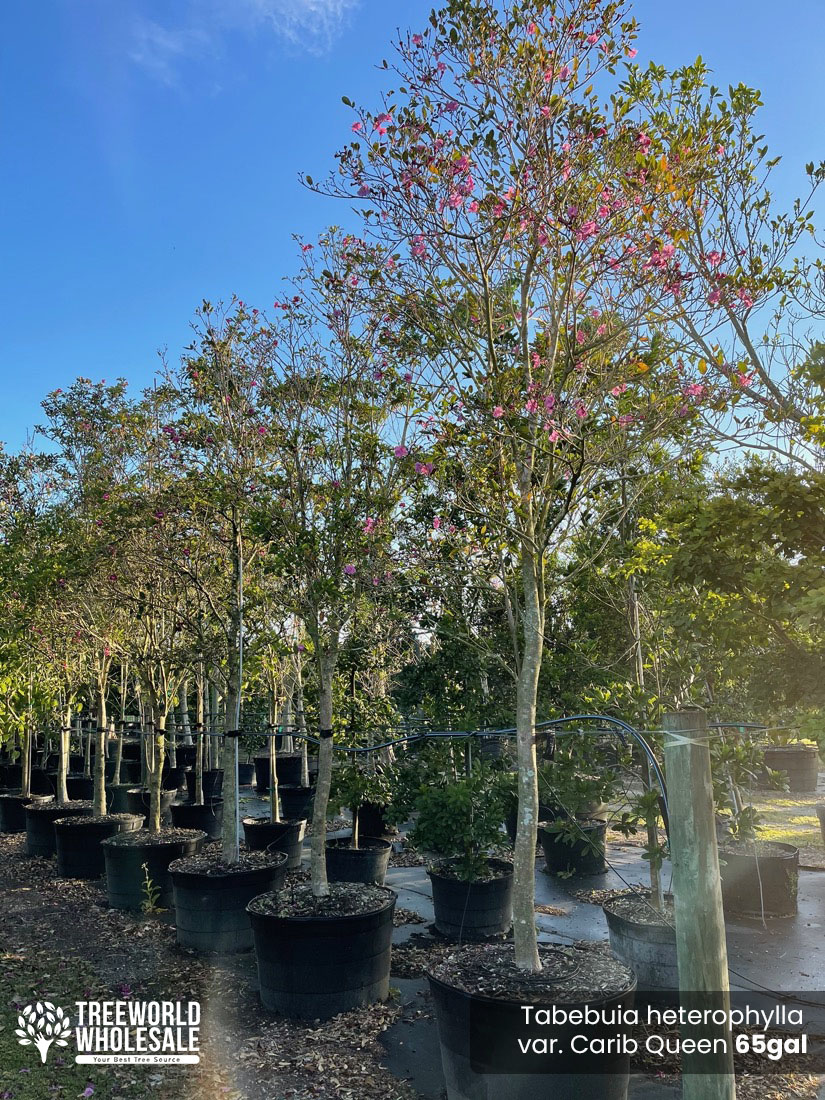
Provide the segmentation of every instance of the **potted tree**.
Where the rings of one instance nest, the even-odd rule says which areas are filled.
[[[333,774],[330,799],[331,805],[349,808],[352,816],[352,831],[350,837],[327,840],[326,850],[327,870],[330,881],[372,882],[383,884],[385,878],[392,846],[389,841],[379,836],[362,835],[360,828],[360,812],[363,805],[384,807],[391,801],[393,793],[392,770],[375,759],[372,753],[367,760],[360,754],[337,767]]]
[[[388,996],[394,893],[379,885],[329,881],[326,859],[326,823],[333,763],[333,687],[340,648],[363,592],[368,589],[376,601],[390,597],[394,568],[394,530],[406,473],[399,457],[407,452],[414,413],[413,394],[398,372],[399,349],[389,349],[387,257],[356,238],[330,229],[316,244],[302,249],[303,268],[292,297],[278,304],[277,348],[278,378],[269,391],[269,429],[278,441],[281,469],[269,524],[272,572],[278,579],[288,610],[301,622],[316,671],[319,733],[318,776],[313,805],[310,882],[281,895],[265,895],[250,902],[262,1004],[270,1009],[292,1015],[322,1018]]]
[[[469,773],[452,782],[421,788],[413,800],[413,810],[417,815],[415,825],[409,836],[411,844],[435,858],[428,869],[432,889],[436,931],[449,938],[462,941],[477,940],[507,932],[512,924],[513,866],[497,856],[505,850],[506,840],[502,827],[507,809],[507,799],[503,787],[489,768],[479,761]]]

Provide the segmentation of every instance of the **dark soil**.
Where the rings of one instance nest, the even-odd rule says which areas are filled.
[[[107,842],[123,846],[140,846],[148,844],[159,845],[175,844],[181,841],[190,839],[198,830],[175,828],[164,828],[157,832],[151,832],[145,828],[132,832],[119,834]]]
[[[474,876],[472,882],[487,882],[508,877],[508,873],[501,865],[507,863],[512,874],[512,864],[504,860],[492,860],[482,874]],[[449,860],[436,861],[429,865],[427,870],[441,877],[448,878],[457,881],[466,881],[460,873],[457,865]]]
[[[610,901],[610,911],[637,924],[653,926],[658,925],[669,925],[673,927],[675,920],[674,908],[672,899],[665,898],[663,913],[658,910],[648,894],[633,893],[621,895]]]
[[[516,968],[514,950],[512,945],[484,944],[463,947],[431,968],[433,976],[466,992],[508,1001],[569,1004],[591,1002],[620,993],[630,988],[635,980],[632,971],[609,953],[584,944],[571,945],[540,945],[539,952],[543,969],[536,974]]]
[[[125,813],[112,813],[104,815],[70,816],[65,820],[73,826],[82,827],[92,824],[108,821],[130,821],[138,818],[142,819],[139,815],[131,814]],[[72,807],[79,803],[71,803]]]
[[[170,871],[190,872],[218,877],[242,873],[266,866],[277,866],[285,861],[275,855],[266,853],[265,851],[241,852],[237,863],[230,863],[224,860],[220,851],[204,853],[183,857],[173,861],[169,866]]]
[[[385,907],[389,896],[384,889],[367,884],[342,882],[329,884],[330,893],[328,897],[317,899],[313,897],[310,884],[300,884],[293,889],[263,894],[250,903],[255,912],[282,917],[332,916],[358,915],[377,911]]]
[[[27,810],[36,812],[42,810],[47,810],[51,812],[59,808],[60,809],[72,810],[76,808],[91,808],[93,804],[91,800],[70,800],[59,807],[54,801],[46,802],[35,802],[28,806]]]
[[[787,857],[791,854],[775,843],[758,840],[750,840],[739,842],[726,841],[718,846],[719,856],[724,859],[725,853],[736,856],[750,855],[765,856],[783,856]]]

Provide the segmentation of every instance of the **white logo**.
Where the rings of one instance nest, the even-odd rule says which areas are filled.
[[[15,1031],[19,1045],[34,1045],[40,1053],[42,1063],[46,1063],[49,1048],[54,1043],[59,1046],[67,1046],[67,1038],[71,1033],[70,1018],[61,1007],[47,1001],[33,1004],[28,1004],[18,1017],[18,1027]]]

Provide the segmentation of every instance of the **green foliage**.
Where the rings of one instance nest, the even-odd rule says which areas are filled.
[[[147,914],[153,914],[164,911],[158,906],[158,902],[161,895],[161,889],[154,882],[149,875],[148,864],[144,862],[142,865],[143,874],[141,911]]]
[[[466,882],[485,878],[488,857],[503,848],[505,839],[501,828],[507,812],[508,802],[497,774],[482,764],[476,764],[470,774],[444,786],[422,786],[414,800],[414,808],[418,815],[410,840],[415,846],[444,860],[449,860],[457,876]]]

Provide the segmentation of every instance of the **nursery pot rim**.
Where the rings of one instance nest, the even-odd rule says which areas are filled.
[[[339,837],[327,839],[325,845],[327,849],[350,851],[383,851],[392,848],[392,842],[379,837],[365,836],[359,837],[357,848],[352,845],[352,836],[348,837]]]
[[[200,838],[204,841],[208,841],[209,837],[205,831],[196,829],[184,829],[175,827],[174,832],[186,832],[192,836],[171,838],[163,836],[165,831],[162,827],[161,832],[153,832],[145,828],[138,829],[133,833],[119,833],[102,841],[100,845],[127,850],[145,849],[149,847],[160,848],[167,848],[180,843],[185,843],[196,837]],[[138,834],[144,839],[142,844],[137,844],[123,839]]]
[[[386,886],[371,886],[372,889],[381,890],[386,896],[382,903],[373,908],[355,913],[299,914],[280,914],[262,913],[252,908],[255,898],[246,907],[246,911],[252,916],[264,919],[270,922],[282,922],[294,925],[301,924],[310,926],[325,923],[342,922],[347,923],[354,922],[383,913],[397,903],[398,893]]]
[[[439,872],[438,868],[460,861],[460,857],[451,857],[427,866],[427,874],[431,877],[435,877],[448,882],[458,882],[470,885],[484,886],[495,882],[499,882],[514,877],[514,863],[495,857],[488,857],[486,861],[488,866],[503,871],[491,878],[464,880],[451,875],[446,875]]]
[[[253,866],[231,865],[217,872],[212,872],[177,866],[186,862],[191,859],[203,860],[204,856],[200,853],[182,856],[170,862],[168,869],[171,875],[189,883],[200,883],[221,882],[230,879],[237,881],[242,881],[244,876],[254,878],[257,874],[274,870],[279,870],[287,863],[288,855],[284,852],[270,852],[266,850],[268,860]]]

